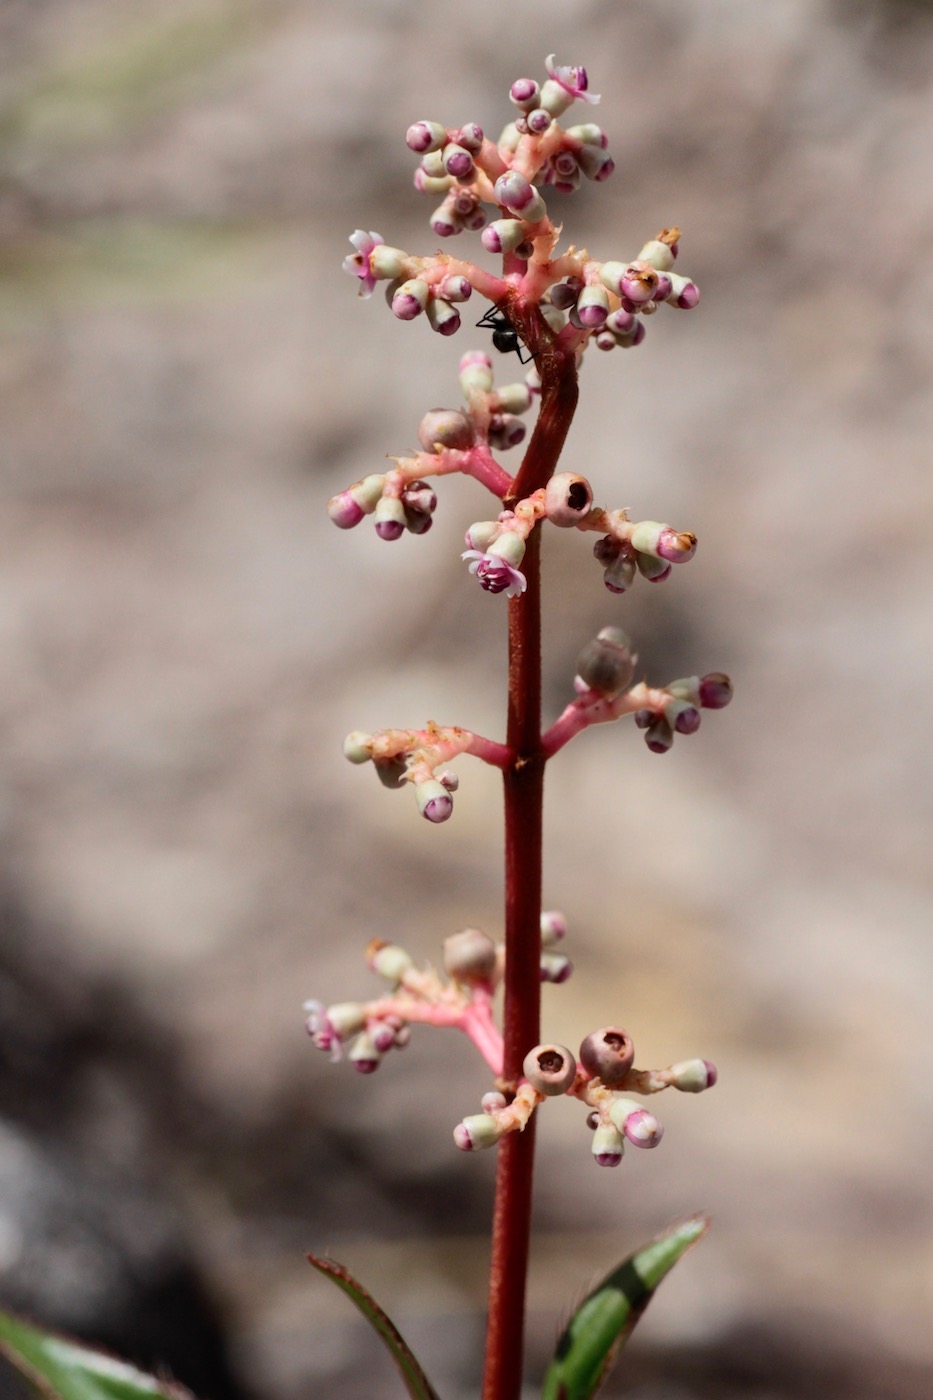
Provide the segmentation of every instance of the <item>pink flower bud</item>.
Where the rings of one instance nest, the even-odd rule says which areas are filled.
[[[424,310],[429,300],[430,290],[428,284],[419,278],[414,278],[400,285],[392,297],[391,308],[397,319],[412,320]]]
[[[612,1120],[622,1131],[626,1139],[637,1147],[649,1149],[657,1146],[663,1135],[663,1127],[654,1114],[640,1106],[633,1107],[631,1101],[623,1101],[612,1106],[610,1113]]]
[[[427,121],[418,121],[409,127],[406,133],[406,143],[411,150],[420,154],[439,149],[447,140],[447,129],[437,122]]]
[[[540,980],[546,983],[561,984],[567,981],[573,973],[573,965],[571,961],[566,955],[545,949],[541,952],[540,963]]]
[[[503,1133],[495,1118],[487,1113],[467,1116],[454,1130],[454,1142],[460,1150],[467,1151],[485,1149],[495,1145]]]
[[[487,251],[496,254],[513,251],[524,241],[524,224],[518,219],[499,219],[491,222],[485,227],[481,235],[481,243]]]
[[[684,1092],[698,1093],[716,1084],[718,1075],[715,1065],[705,1059],[694,1059],[677,1063],[670,1068],[670,1081],[673,1087]]]
[[[587,328],[594,328],[603,324],[606,320],[609,313],[609,301],[607,292],[602,286],[592,285],[583,288],[576,305],[577,314],[582,325]]]
[[[405,510],[401,501],[397,497],[383,496],[377,504],[374,513],[374,521],[376,533],[381,539],[389,541],[396,540],[404,533],[406,526]]]
[[[512,170],[505,173],[496,180],[494,188],[497,201],[515,214],[532,223],[537,222],[546,216],[546,205],[538,192],[530,182],[517,171]]]
[[[565,917],[558,910],[543,911],[540,917],[540,926],[542,942],[546,947],[558,942],[566,936],[567,928]]]
[[[415,794],[419,812],[429,821],[435,824],[439,824],[449,819],[452,813],[453,801],[445,787],[439,781],[431,779],[415,785]]]
[[[379,1067],[381,1056],[371,1036],[364,1030],[352,1040],[348,1050],[348,1057],[354,1068],[360,1073],[368,1074],[373,1072]]]
[[[426,309],[427,318],[433,330],[442,335],[447,336],[453,334],[459,329],[461,322],[459,315],[453,306],[439,298],[432,298],[428,303]]]
[[[444,167],[448,173],[458,179],[467,179],[474,170],[473,156],[467,149],[455,143],[449,143],[443,150]]]
[[[622,1135],[613,1124],[600,1122],[595,1129],[591,1149],[597,1164],[604,1167],[617,1167],[622,1161],[624,1150],[624,1143]]]
[[[537,82],[529,78],[519,78],[511,85],[509,96],[513,104],[524,110],[530,110],[537,102],[540,90]]]
[[[487,1092],[482,1096],[481,1103],[481,1107],[485,1113],[492,1114],[500,1111],[507,1106],[507,1101],[505,1095],[498,1091],[492,1090]]]

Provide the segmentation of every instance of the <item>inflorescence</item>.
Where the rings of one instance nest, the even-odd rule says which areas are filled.
[[[606,1026],[584,1037],[577,1058],[563,1045],[538,1045],[526,1055],[521,1081],[511,1085],[502,1079],[502,1038],[493,1015],[493,997],[505,974],[505,948],[479,929],[471,927],[448,937],[444,944],[444,977],[430,967],[420,969],[405,949],[378,939],[369,944],[366,956],[370,969],[391,985],[388,993],[372,1000],[325,1005],[314,1001],[306,1003],[307,1028],[315,1045],[338,1060],[345,1054],[358,1073],[374,1073],[389,1050],[405,1048],[414,1023],[459,1029],[471,1039],[496,1077],[494,1087],[482,1097],[479,1113],[465,1116],[453,1130],[454,1143],[465,1152],[491,1147],[506,1134],[524,1129],[535,1109],[548,1098],[566,1094],[581,1101],[588,1110],[586,1125],[593,1130],[592,1153],[599,1166],[617,1166],[622,1160],[625,1142],[644,1148],[656,1147],[664,1131],[656,1116],[630,1095],[648,1096],[670,1087],[694,1094],[715,1085],[716,1067],[703,1058],[682,1061],[661,1070],[638,1070],[634,1064],[634,1045],[627,1030]],[[556,910],[541,916],[540,980],[560,984],[572,974],[572,964],[559,947],[566,935],[566,921]]]
[[[639,345],[648,319],[661,305],[691,310],[700,300],[696,284],[674,270],[681,230],[667,227],[643,245],[634,259],[597,261],[583,248],[557,252],[560,229],[550,218],[541,187],[570,195],[584,179],[603,181],[614,171],[605,132],[592,121],[564,128],[559,120],[575,102],[597,103],[584,68],[557,65],[553,55],[546,60],[547,80],[517,79],[508,94],[517,114],[494,143],[474,121],[454,129],[427,119],[408,128],[407,145],[421,159],[413,180],[417,190],[439,200],[429,222],[437,238],[476,233],[485,252],[502,256],[501,276],[443,251],[422,257],[387,245],[377,231],[356,230],[343,268],[359,280],[359,293],[368,298],[381,280],[392,312],[402,322],[423,318],[440,335],[454,335],[474,291],[489,304],[477,325],[491,332],[493,349],[535,361],[521,380],[495,388],[492,357],[472,350],[459,360],[461,407],[431,409],[417,428],[420,449],[337,493],[327,508],[339,528],[352,528],[371,515],[379,538],[390,541],[429,530],[438,499],[430,480],[459,471],[473,478],[499,501],[496,514],[469,525],[461,558],[486,592],[519,598],[527,586],[521,567],[529,536],[540,523],[596,534],[593,552],[611,594],[624,594],[638,576],[659,583],[696,553],[696,536],[656,520],[631,521],[627,509],[599,507],[586,477],[565,471],[521,499],[497,456],[525,439],[525,415],[542,392],[542,371],[554,351],[578,363],[590,343],[603,350]],[[368,1002],[308,1003],[308,1029],[316,1045],[369,1074],[389,1050],[407,1045],[413,1022],[460,1028],[470,1037],[497,1078],[495,1086],[453,1132],[463,1151],[489,1147],[509,1132],[521,1130],[544,1098],[567,1094],[585,1103],[595,1159],[603,1167],[619,1164],[625,1144],[655,1147],[663,1130],[653,1114],[631,1097],[672,1087],[694,1094],[716,1083],[716,1067],[702,1059],[685,1060],[662,1070],[637,1070],[631,1036],[621,1027],[603,1027],[584,1038],[576,1059],[564,1045],[538,1045],[527,1054],[519,1082],[503,1081],[502,1038],[493,1015],[493,998],[504,974],[505,950],[479,929],[467,929],[445,940],[445,979],[431,968],[419,969],[405,949],[376,939],[366,952],[370,967],[392,985],[389,994]],[[655,754],[669,750],[676,736],[696,733],[704,710],[722,709],[732,699],[731,681],[720,672],[678,679],[659,689],[635,679],[636,657],[623,630],[609,625],[578,655],[573,699],[541,738],[541,755],[549,758],[585,727],[631,715]],[[449,763],[466,753],[507,771],[518,761],[510,746],[454,726],[350,733],[343,750],[353,763],[371,762],[387,787],[412,786],[420,814],[435,824],[449,819],[459,780]],[[561,914],[542,915],[541,979],[561,983],[573,969],[558,945],[566,930]]]

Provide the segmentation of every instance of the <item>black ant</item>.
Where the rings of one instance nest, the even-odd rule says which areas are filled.
[[[478,328],[490,329],[492,333],[493,347],[504,354],[515,352],[518,356],[520,363],[524,365],[534,358],[530,351],[523,355],[523,344],[517,332],[504,314],[493,304],[476,324]]]

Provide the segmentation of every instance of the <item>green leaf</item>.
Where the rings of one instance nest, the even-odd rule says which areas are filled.
[[[190,1393],[179,1385],[159,1380],[105,1353],[95,1351],[66,1337],[38,1328],[7,1312],[0,1312],[0,1351],[46,1400],[190,1400]]]
[[[590,1400],[605,1380],[620,1350],[662,1280],[686,1250],[704,1234],[710,1224],[707,1216],[697,1215],[674,1227],[629,1257],[603,1279],[576,1310],[560,1339],[544,1382],[541,1400]]]
[[[401,1373],[411,1400],[438,1400],[438,1396],[411,1350],[391,1320],[365,1289],[356,1281],[345,1267],[331,1260],[308,1254],[308,1261],[320,1272],[333,1280],[353,1301],[385,1343]]]

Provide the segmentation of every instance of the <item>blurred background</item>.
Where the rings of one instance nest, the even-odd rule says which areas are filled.
[[[931,6],[875,0],[474,0],[468,8],[424,0],[43,0],[4,0],[0,12],[0,636],[4,660],[0,704],[0,1295],[7,1304],[176,1375],[206,1400],[392,1400],[401,1383],[347,1300],[304,1263],[304,1250],[332,1251],[369,1285],[417,1349],[445,1400],[477,1394],[494,1154],[469,1160],[452,1149],[451,1128],[488,1086],[483,1067],[461,1042],[426,1030],[368,1081],[312,1052],[302,1029],[302,999],[360,997],[376,986],[360,955],[374,934],[436,959],[443,936],[470,923],[501,933],[500,801],[493,773],[464,762],[453,821],[434,829],[339,753],[346,730],[441,721],[502,735],[505,605],[470,582],[458,558],[464,526],[489,510],[475,483],[443,482],[433,533],[386,547],[367,526],[341,535],[323,515],[328,496],[412,446],[425,408],[458,403],[457,355],[489,340],[466,326],[450,344],[357,298],[339,266],[357,226],[416,253],[435,250],[402,135],[416,117],[500,129],[514,77],[542,77],[545,54],[588,67],[599,120],[610,133],[614,178],[548,202],[572,242],[623,260],[665,224],[684,229],[679,266],[704,289],[697,313],[657,315],[637,352],[589,353],[565,465],[591,477],[598,501],[697,531],[698,558],[664,585],[610,597],[586,541],[552,532],[547,549],[546,714],[569,699],[576,651],[603,624],[626,626],[653,681],[721,668],[735,677],[736,702],[660,759],[625,725],[586,733],[549,768],[545,902],[566,912],[575,979],[545,992],[546,1035],[574,1046],[593,1027],[621,1021],[649,1066],[700,1053],[720,1065],[714,1094],[661,1099],[663,1150],[597,1171],[579,1107],[561,1101],[541,1115],[528,1374],[539,1378],[571,1301],[623,1254],[681,1215],[709,1208],[715,1228],[664,1287],[606,1394],[645,1400],[926,1397],[933,1383],[929,827],[933,617],[925,556],[931,513],[933,138]]]

